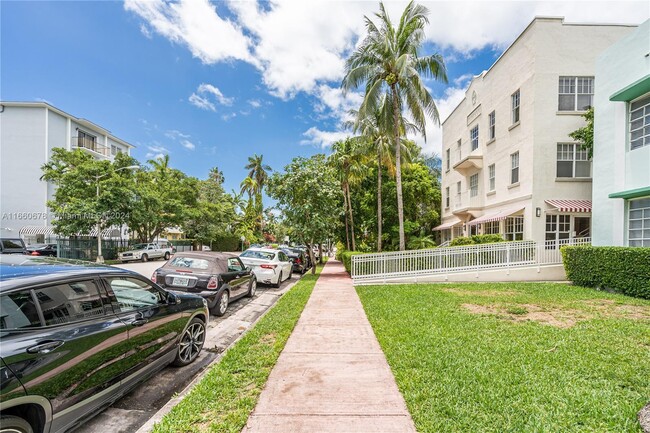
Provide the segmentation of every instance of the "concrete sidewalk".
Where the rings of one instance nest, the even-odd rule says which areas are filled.
[[[323,270],[311,296],[270,377],[254,411],[249,418],[243,433],[290,433],[361,432],[404,433],[416,431],[383,353],[374,334],[350,279],[340,261],[329,261]]]

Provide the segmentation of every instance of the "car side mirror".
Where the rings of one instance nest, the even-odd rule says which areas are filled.
[[[171,292],[167,292],[168,297],[167,298],[167,303],[170,305],[180,304],[182,302],[181,301],[180,297],[175,294]]]
[[[252,271],[252,267],[250,266],[246,266],[246,271],[250,272]]]

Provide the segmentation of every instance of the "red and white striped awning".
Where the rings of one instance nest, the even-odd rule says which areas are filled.
[[[472,226],[485,223],[504,220],[509,216],[522,210],[524,207],[518,207],[514,208],[506,209],[484,215],[477,218],[467,223],[467,226]]]
[[[592,202],[589,200],[544,200],[549,205],[555,207],[558,211],[563,212],[590,213],[592,208]]]
[[[440,225],[434,228],[433,231],[437,231],[449,229],[455,226],[462,224],[462,221],[456,218]]]

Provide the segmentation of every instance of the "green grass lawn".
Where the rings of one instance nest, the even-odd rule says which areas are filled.
[[[384,351],[419,432],[641,432],[636,414],[650,399],[650,302],[563,284],[505,283],[501,284],[471,284],[362,286],[357,289],[369,319]]]
[[[183,400],[155,426],[154,432],[168,432],[172,433],[191,432],[240,432],[254,407],[271,371],[275,364],[303,310],[322,269],[322,265],[317,268],[316,275],[307,274],[289,291],[276,304],[250,331],[227,352],[221,361],[213,366],[211,370]]]

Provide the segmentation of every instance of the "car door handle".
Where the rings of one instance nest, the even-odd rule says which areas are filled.
[[[131,325],[136,326],[141,326],[147,323],[148,323],[148,319],[137,319],[130,322]]]
[[[38,353],[41,354],[45,354],[50,352],[64,344],[64,341],[58,340],[54,341],[49,341],[37,344],[26,349],[27,353],[34,354]]]

